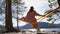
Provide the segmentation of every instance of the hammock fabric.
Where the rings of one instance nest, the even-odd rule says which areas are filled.
[[[44,16],[42,16],[42,17],[37,19],[37,22],[41,21],[49,16],[57,11],[59,7],[53,10],[49,13]]]

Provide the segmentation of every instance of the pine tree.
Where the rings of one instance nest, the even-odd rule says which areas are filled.
[[[60,10],[57,10],[54,14],[50,15],[47,20],[48,21],[51,23],[47,25],[49,26],[53,26],[53,25],[55,22],[60,20]],[[49,0],[50,5],[48,6],[52,9],[50,10],[48,10],[44,13],[46,14],[50,13],[50,11],[54,10],[53,6],[56,7],[60,6],[56,4],[60,4],[57,0],[57,3],[56,1],[52,3],[51,4],[52,0],[51,2]],[[59,23],[60,23],[60,22],[59,21]]]

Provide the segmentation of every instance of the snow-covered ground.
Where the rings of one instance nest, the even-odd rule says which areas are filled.
[[[51,32],[55,31],[60,32],[60,28],[42,28],[44,29],[39,29],[43,32]],[[23,29],[25,30],[32,31],[36,31],[36,29]]]
[[[37,32],[35,31],[31,31],[25,30],[20,32],[16,32],[4,33],[0,33],[1,34],[37,34]],[[49,34],[60,34],[60,32],[40,32],[38,33]]]
[[[34,29],[22,29],[24,30],[20,30],[20,32],[16,32],[4,33],[0,33],[1,34],[37,34],[37,31]],[[60,28],[48,28],[44,29],[41,29],[41,33],[40,31],[39,33],[51,34],[60,34]]]

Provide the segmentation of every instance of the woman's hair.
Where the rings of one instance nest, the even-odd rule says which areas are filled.
[[[31,5],[29,12],[33,11],[34,9],[33,5],[32,7]]]

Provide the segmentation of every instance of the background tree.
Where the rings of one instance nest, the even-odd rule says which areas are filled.
[[[17,28],[18,28],[18,24],[20,20],[19,20],[22,17],[26,9],[26,7],[24,6],[24,2],[22,2],[22,0],[12,0],[12,8],[15,8],[15,10],[14,9],[12,9],[12,16],[13,16],[13,18],[17,19]],[[19,21],[18,20],[19,20]]]
[[[12,16],[11,5],[11,0],[5,0],[6,2],[6,6],[5,17],[6,18],[5,23],[6,31],[8,32],[19,31],[13,28],[12,20]]]
[[[17,20],[17,13],[18,11],[18,15],[22,16],[24,13],[26,9],[25,5],[24,7],[24,2],[21,1],[23,0],[16,0],[18,1],[14,0],[12,2],[12,14],[13,18],[16,18]],[[13,10],[13,8],[14,8],[14,9]],[[18,18],[19,18],[19,17],[18,16]]]
[[[59,5],[60,7],[60,0],[57,0]]]
[[[60,10],[57,10],[56,12],[49,16],[47,20],[51,23],[49,24],[47,25],[50,26],[51,26],[55,23],[60,23]],[[46,11],[45,14],[47,14],[51,12],[53,9],[54,11],[53,7],[57,7],[60,6],[56,4],[60,2],[55,3],[51,3],[52,1],[50,1],[48,2],[52,4],[49,5],[49,6],[51,9]]]
[[[1,24],[3,22],[3,24],[5,24],[7,29],[8,29],[7,31],[13,29],[14,30],[13,26],[14,24],[16,25],[15,23],[13,23],[13,20],[10,19],[10,17],[12,18],[17,19],[17,10],[18,10],[18,18],[20,18],[20,16],[22,16],[25,11],[25,9],[26,7],[24,6],[24,2],[22,2],[22,0],[18,0],[19,2],[18,2],[18,5],[17,5],[17,3],[16,4],[14,0],[12,0],[12,2],[10,2],[11,0],[9,0],[10,3],[11,3],[11,6],[9,6],[9,4],[7,2],[5,2],[5,0],[1,0],[1,3],[0,3],[0,15],[2,15],[0,16],[1,18],[0,18]],[[12,21],[12,22],[9,22],[8,19],[10,19],[10,21]],[[10,7],[12,7],[12,10],[10,9]],[[7,12],[5,12],[5,7]],[[18,9],[17,9],[17,6],[18,6]],[[8,24],[11,26],[8,26]],[[8,28],[11,28],[11,29],[8,29]],[[9,8],[7,9],[7,7]],[[13,16],[11,17],[11,15]],[[10,16],[9,18],[8,16]],[[7,20],[7,21],[4,21]],[[5,14],[5,13],[7,13]],[[12,14],[10,15],[10,14]],[[6,18],[8,18],[6,19]],[[8,0],[7,0],[8,1]],[[6,3],[7,3],[7,4]],[[8,4],[8,5],[7,4]],[[9,6],[9,7],[8,6]],[[8,11],[7,10],[8,10]],[[7,15],[6,15],[7,14]],[[2,17],[1,17],[2,16]],[[5,23],[6,22],[6,23]],[[15,30],[16,30],[16,29]]]

